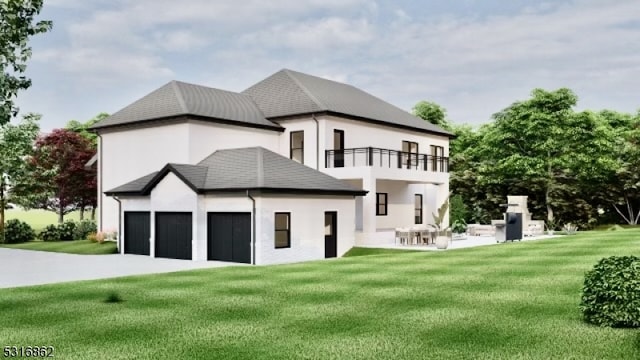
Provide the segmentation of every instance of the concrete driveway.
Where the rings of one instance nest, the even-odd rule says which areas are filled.
[[[110,278],[133,275],[171,272],[195,269],[231,266],[241,264],[215,261],[195,261],[155,258],[137,255],[79,255],[38,251],[0,248],[0,288],[16,287],[74,281]]]

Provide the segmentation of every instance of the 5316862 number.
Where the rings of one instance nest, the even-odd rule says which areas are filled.
[[[54,357],[55,347],[53,346],[4,346],[3,353],[4,358],[26,358],[49,357]]]

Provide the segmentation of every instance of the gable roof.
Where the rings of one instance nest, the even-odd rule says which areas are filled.
[[[425,132],[449,136],[453,134],[437,126],[415,116],[389,103],[353,86],[290,70],[283,69],[243,91],[243,94],[250,95],[267,118],[274,118],[313,113],[326,112],[350,116],[363,120]]]
[[[251,97],[242,94],[176,81],[171,81],[163,86],[92,126],[91,129],[99,129],[179,116],[190,115],[213,120],[219,120],[236,123],[241,125],[258,127],[282,131],[281,126],[266,119]]]
[[[253,190],[264,192],[319,194],[334,195],[354,195],[361,196],[366,195],[367,191],[360,190],[343,181],[301,164],[261,147],[251,147],[238,149],[218,150],[196,165],[168,164],[161,170],[108,191],[104,193],[109,196],[118,195],[148,195],[155,186],[170,172],[174,173],[178,177],[197,193],[226,192]]]

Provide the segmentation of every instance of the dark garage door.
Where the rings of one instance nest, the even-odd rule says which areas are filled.
[[[124,212],[124,252],[127,254],[150,255],[150,248],[149,244],[150,232],[150,212]]]
[[[192,213],[173,213],[157,212],[156,217],[155,226],[156,230],[155,235],[155,256],[164,258],[183,259],[189,260],[192,259]]]
[[[208,213],[208,260],[214,260],[245,263],[250,263],[251,247],[251,213]]]

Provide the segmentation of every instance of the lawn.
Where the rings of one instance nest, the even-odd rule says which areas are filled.
[[[50,211],[40,210],[39,209],[26,211],[18,209],[10,209],[5,211],[6,220],[14,219],[18,219],[27,223],[38,233],[48,225],[52,224],[57,225],[58,223],[58,215],[55,213]],[[64,221],[70,220],[79,221],[79,211],[74,211],[64,216]],[[85,212],[85,218],[89,219],[92,212]]]
[[[17,244],[0,244],[1,247],[30,250],[46,251],[76,254],[112,254],[117,252],[117,247],[116,243],[111,241],[102,243],[92,242],[88,240],[79,240],[75,241],[57,241],[53,242],[33,241]]]
[[[67,359],[197,358],[252,359],[331,358],[358,359],[640,359],[640,332],[636,330],[601,328],[585,324],[578,309],[584,273],[603,256],[640,254],[640,229],[611,232],[592,232],[570,237],[438,252],[391,252],[282,266],[221,268],[167,274],[0,290],[0,345],[54,345],[56,357]],[[113,291],[124,300],[119,303],[103,302]]]

